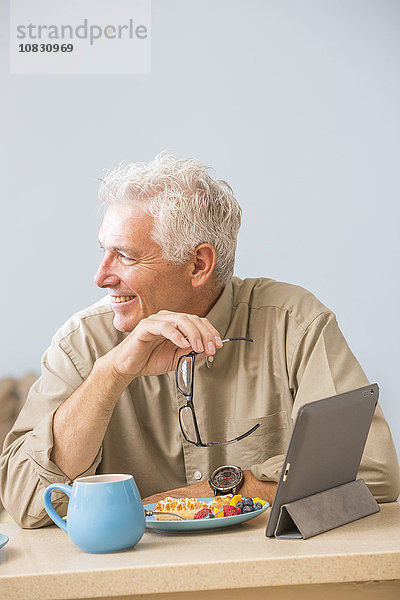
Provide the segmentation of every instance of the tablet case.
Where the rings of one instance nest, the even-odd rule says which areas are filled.
[[[299,409],[292,433],[270,514],[266,530],[267,537],[274,537],[281,512],[286,522],[290,516],[287,509],[281,511],[281,507],[293,504],[301,499],[310,498],[356,481],[362,455],[375,408],[380,392],[376,383],[361,388],[340,394],[336,396],[308,403]],[[335,517],[338,523],[343,519],[351,520],[350,516],[344,518],[343,511],[339,510]],[[326,501],[329,510],[334,510],[334,501]],[[363,494],[364,499],[371,496],[369,490],[365,487]],[[320,532],[336,525],[328,526],[319,525]],[[303,528],[308,520],[304,518],[300,521]],[[315,525],[313,531],[319,528]],[[305,537],[311,537],[308,532]]]
[[[275,537],[279,539],[306,539],[380,511],[380,508],[362,478],[319,493],[285,504],[281,506],[275,533]]]

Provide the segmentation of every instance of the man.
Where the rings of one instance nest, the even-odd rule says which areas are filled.
[[[228,464],[238,465],[245,472],[242,493],[272,501],[296,413],[301,404],[366,385],[368,381],[346,343],[331,312],[305,289],[267,279],[232,279],[237,235],[242,212],[226,182],[212,180],[204,164],[192,159],[177,160],[164,154],[147,164],[132,164],[108,173],[101,186],[100,196],[107,209],[98,237],[105,254],[94,280],[107,294],[104,299],[75,315],[57,332],[43,358],[41,378],[32,387],[26,404],[5,442],[1,462],[0,494],[9,513],[22,527],[37,527],[50,523],[42,504],[43,489],[52,482],[70,483],[76,476],[108,472],[133,474],[145,503],[168,495],[202,497],[212,494],[207,479],[215,468]],[[389,428],[378,405],[359,472],[379,501],[396,500],[400,489],[399,468]],[[187,400],[177,388],[174,371],[180,357],[196,351],[194,397],[199,433],[205,442],[232,440],[260,423],[255,432],[232,444],[201,448],[186,440],[177,415]],[[62,516],[66,512],[66,497],[59,492],[53,502]],[[222,342],[223,338],[251,338],[255,341]]]

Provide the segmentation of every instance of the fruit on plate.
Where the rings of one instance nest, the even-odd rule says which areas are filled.
[[[233,506],[237,506],[237,503],[242,500],[242,495],[240,494],[235,494],[230,501],[230,504]]]
[[[187,520],[194,519],[200,519],[221,518],[225,516],[231,516],[249,513],[260,510],[265,506],[265,501],[259,498],[244,497],[240,494],[232,495],[217,496],[207,501],[194,498],[177,498],[167,497],[157,503],[156,511],[161,512],[161,515],[156,515],[156,520],[176,520],[178,515]],[[162,514],[163,512],[172,514]]]
[[[196,519],[201,519],[205,518],[210,514],[212,514],[212,511],[208,508],[203,508],[195,514],[193,518]]]
[[[209,515],[211,512],[212,511],[208,508],[203,508],[197,512],[194,516],[193,519],[205,519],[207,515]]]
[[[223,507],[223,516],[234,516],[240,514],[240,509],[237,509],[236,506],[228,505],[227,505]]]
[[[265,501],[258,497],[254,497],[253,500],[253,502],[254,504],[258,502],[262,504],[262,506],[264,505]]]

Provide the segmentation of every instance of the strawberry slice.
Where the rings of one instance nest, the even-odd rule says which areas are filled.
[[[236,506],[228,505],[223,506],[224,516],[232,516],[237,515],[241,513],[240,508],[239,510]]]
[[[204,518],[209,514],[213,512],[208,508],[203,508],[194,515],[194,519],[202,519]]]

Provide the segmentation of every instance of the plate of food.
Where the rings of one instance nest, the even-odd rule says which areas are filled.
[[[157,503],[148,504],[144,506],[146,513],[146,527],[161,531],[195,531],[216,529],[236,525],[252,519],[260,515],[269,507],[269,503],[259,498],[243,497],[239,494],[234,496],[230,495],[207,498],[177,498],[167,497]]]

